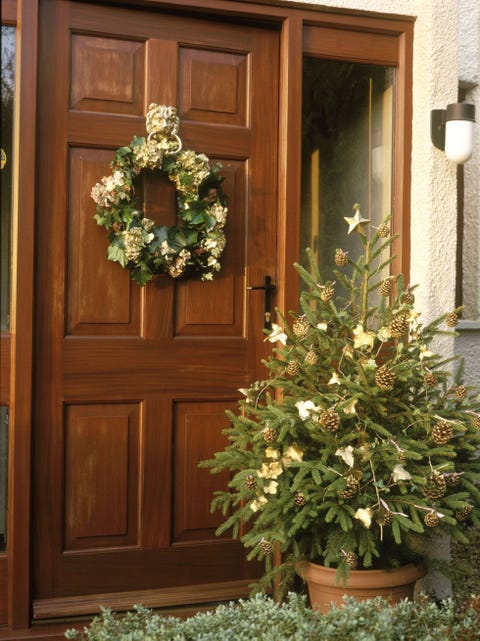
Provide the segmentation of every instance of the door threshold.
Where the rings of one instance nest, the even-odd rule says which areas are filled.
[[[101,606],[117,611],[125,611],[130,609],[136,604],[141,604],[148,608],[157,609],[170,608],[178,606],[212,603],[245,597],[249,596],[251,579],[226,582],[222,582],[135,591],[39,599],[33,601],[33,617],[35,621],[98,614]]]

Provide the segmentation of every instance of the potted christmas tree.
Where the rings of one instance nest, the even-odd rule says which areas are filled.
[[[419,578],[415,565],[434,533],[451,535],[454,540],[466,541],[467,524],[478,526],[480,463],[474,458],[480,439],[480,396],[463,384],[461,367],[435,353],[435,336],[454,332],[460,310],[452,310],[424,326],[415,308],[414,287],[405,286],[402,275],[389,276],[391,237],[388,220],[373,230],[355,205],[355,216],[347,219],[350,233],[359,233],[364,253],[356,260],[339,248],[333,255],[335,282],[324,281],[312,259],[310,271],[295,265],[308,288],[300,296],[300,311],[289,320],[282,315],[266,338],[275,346],[266,364],[270,376],[244,390],[238,413],[229,413],[228,446],[204,464],[215,472],[228,470],[233,473],[227,490],[216,494],[211,509],[221,508],[226,518],[217,533],[231,529],[249,550],[249,558],[266,559],[266,570],[261,583],[265,588],[274,579],[284,587],[296,572],[308,578],[317,565],[333,576],[327,597],[311,596],[313,602],[334,600],[335,584],[341,595],[360,571],[360,587],[364,587],[367,574],[395,579],[392,569],[401,568],[399,584]],[[404,594],[397,585],[386,594]]]

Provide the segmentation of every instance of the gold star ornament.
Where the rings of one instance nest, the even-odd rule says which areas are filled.
[[[349,225],[348,234],[350,234],[354,231],[357,230],[360,234],[365,235],[364,226],[370,222],[370,219],[366,219],[362,218],[359,207],[354,207],[356,210],[354,217],[343,217]]]

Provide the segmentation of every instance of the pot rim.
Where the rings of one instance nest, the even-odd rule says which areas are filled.
[[[347,582],[348,588],[364,588],[366,580],[371,585],[378,587],[389,586],[399,586],[415,582],[426,574],[426,570],[411,563],[398,568],[384,569],[372,569],[351,570]],[[312,562],[305,561],[297,564],[296,568],[299,575],[307,581],[321,582],[327,585],[335,586],[340,583],[336,579],[337,568],[326,567]]]

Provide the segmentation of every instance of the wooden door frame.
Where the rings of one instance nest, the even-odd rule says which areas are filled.
[[[7,393],[10,409],[9,493],[8,551],[6,559],[0,557],[0,567],[7,565],[7,630],[11,631],[9,638],[61,639],[63,628],[31,628],[30,546],[31,542],[31,466],[33,350],[32,340],[34,323],[35,221],[37,58],[39,0],[2,0],[3,19],[17,24],[16,100],[14,131],[17,154],[14,169],[12,260],[11,333],[2,344],[2,374],[10,369]],[[413,19],[347,10],[343,11],[296,3],[294,7],[270,0],[137,0],[136,5],[182,12],[220,15],[226,19],[254,19],[260,24],[275,25],[281,31],[279,164],[278,171],[278,267],[279,281],[278,304],[281,309],[289,309],[296,306],[298,287],[297,279],[291,278],[291,265],[297,258],[299,235],[301,132],[301,75],[303,44],[302,33],[304,24],[388,34],[398,37],[397,95],[402,96],[397,107],[396,130],[394,206],[395,231],[401,232],[402,244],[397,250],[397,269],[408,275],[410,236],[410,161],[411,143]],[[114,0],[128,5],[130,0]]]

